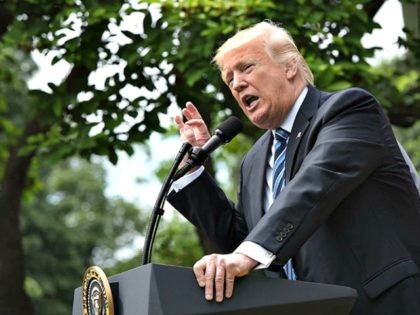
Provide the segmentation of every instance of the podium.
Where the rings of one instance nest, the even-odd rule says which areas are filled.
[[[340,286],[298,281],[291,281],[283,279],[274,279],[250,274],[245,277],[236,279],[233,297],[225,300],[221,303],[205,301],[204,290],[199,287],[191,268],[156,264],[147,264],[119,274],[109,277],[109,281],[119,292],[113,292],[115,315],[198,315],[202,314],[257,315],[285,314],[294,315],[342,315],[349,314],[357,295],[356,291],[351,288]],[[82,315],[82,287],[75,289],[73,305],[73,315]]]

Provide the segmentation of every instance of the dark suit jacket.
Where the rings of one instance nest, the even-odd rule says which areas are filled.
[[[290,135],[286,156],[286,186],[267,212],[263,214],[263,196],[267,155],[273,142],[271,132],[267,131],[255,144],[245,157],[241,167],[241,178],[237,206],[233,205],[206,172],[179,192],[170,196],[169,201],[188,219],[201,230],[224,252],[231,252],[244,240],[252,241],[275,253],[280,263],[284,263],[292,257],[297,276],[300,280],[343,285],[355,288],[359,295],[352,314],[420,314],[420,198],[387,119],[374,97],[362,89],[355,88],[335,93],[324,93],[309,85],[309,91],[298,113]]]

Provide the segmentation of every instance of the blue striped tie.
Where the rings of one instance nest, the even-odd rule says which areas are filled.
[[[275,199],[284,187],[285,183],[285,164],[286,150],[289,134],[288,132],[281,128],[277,129],[276,128],[274,145],[275,147],[274,157],[273,174],[273,199]]]
[[[273,179],[273,185],[272,189],[273,193],[273,198],[274,200],[285,186],[285,167],[286,149],[288,141],[289,133],[280,127],[279,129],[276,129],[275,136],[274,146],[275,150],[274,152]],[[296,280],[296,276],[294,272],[291,259],[283,266],[283,267],[287,277],[291,280]]]

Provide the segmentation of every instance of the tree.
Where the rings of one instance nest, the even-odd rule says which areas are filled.
[[[26,270],[28,291],[34,303],[36,314],[49,315],[70,314],[74,289],[81,285],[84,270],[88,267],[95,264],[105,267],[113,266],[118,263],[114,253],[118,249],[132,246],[133,239],[139,236],[145,225],[145,221],[137,207],[119,198],[109,198],[104,195],[105,185],[105,173],[103,167],[97,164],[78,159],[72,159],[63,161],[52,167],[46,163],[38,162],[39,179],[32,192],[28,194],[23,206],[22,221],[23,242],[26,261]]]
[[[418,172],[420,171],[420,149],[419,151],[420,143],[420,121],[416,121],[416,123],[410,128],[394,127],[394,131],[397,137],[406,150]]]
[[[22,61],[21,54],[13,54],[12,49],[0,49],[1,78],[0,83],[0,161],[1,165],[0,178],[0,207],[2,218],[0,225],[1,235],[0,249],[3,253],[0,259],[0,281],[5,284],[0,291],[0,312],[4,314],[21,314],[30,313],[31,305],[23,289],[24,273],[23,256],[21,244],[20,221],[19,210],[25,184],[28,177],[29,164],[34,154],[17,158],[18,148],[22,143],[21,136],[36,130],[36,126],[28,124],[24,131],[15,127],[22,122],[26,113],[25,105],[29,97],[23,81],[15,77],[13,70],[17,69],[15,61]],[[25,65],[25,61],[19,64]]]
[[[100,59],[97,53],[106,43],[101,39],[112,16],[117,16],[121,3],[102,1],[99,7],[95,1],[76,2],[68,1],[64,4],[60,2],[42,1],[10,1],[2,4],[1,12],[3,18],[0,23],[1,39],[0,46],[2,66],[0,76],[5,82],[4,90],[13,87],[14,93],[1,93],[0,100],[2,115],[0,120],[2,148],[0,156],[2,159],[0,191],[0,199],[2,219],[0,225],[0,249],[3,254],[0,259],[0,280],[3,284],[0,290],[0,314],[32,314],[30,303],[23,289],[24,270],[19,222],[22,196],[29,183],[28,176],[31,164],[36,155],[48,156],[52,162],[73,154],[79,154],[88,158],[91,154],[108,155],[112,162],[116,162],[116,150],[124,150],[132,154],[131,142],[142,142],[154,130],[160,130],[157,117],[157,112],[149,107],[147,111],[129,105],[124,107],[118,94],[121,84],[115,89],[111,88],[112,84],[108,84],[107,94],[97,91],[97,98],[85,105],[78,101],[78,94],[92,89],[88,82],[88,76],[96,67]],[[78,16],[83,20],[84,36],[79,36],[67,46],[73,67],[65,82],[58,87],[53,86],[54,97],[39,91],[26,91],[20,64],[15,62],[15,51],[23,55],[22,60],[27,60],[29,52],[34,48],[58,49],[58,31],[69,30],[73,25],[66,29],[65,22],[69,16]],[[138,124],[123,133],[116,130],[125,117],[135,116],[140,115]],[[91,113],[102,116],[101,122],[104,126],[102,132],[96,135],[91,135],[91,128],[99,123],[92,123],[88,117]],[[17,116],[13,98],[17,95],[20,102],[17,108],[23,111]],[[115,96],[116,102],[107,99]],[[83,51],[73,52],[81,47]],[[12,64],[13,68],[7,68],[8,64]]]
[[[364,49],[359,41],[362,35],[380,26],[370,20],[384,1],[342,1],[300,0],[293,2],[280,2],[265,0],[239,1],[149,1],[131,5],[126,2],[85,0],[52,1],[10,0],[1,3],[0,36],[0,78],[13,82],[23,115],[17,115],[10,94],[0,94],[0,110],[4,115],[0,118],[2,173],[0,188],[1,219],[0,224],[0,250],[3,254],[0,258],[0,280],[3,285],[0,290],[0,314],[30,313],[30,304],[23,291],[23,264],[19,224],[20,206],[23,193],[30,183],[28,177],[31,164],[35,156],[49,158],[51,163],[74,154],[87,158],[93,155],[106,155],[113,164],[117,162],[117,151],[123,150],[129,154],[133,153],[132,144],[144,142],[153,131],[162,131],[159,121],[159,114],[164,113],[170,104],[182,104],[189,99],[197,104],[209,125],[215,123],[232,113],[241,116],[228,91],[221,83],[217,70],[208,64],[216,47],[236,30],[267,18],[283,23],[294,37],[314,72],[318,87],[333,90],[356,84],[372,90],[380,99],[382,90],[375,89],[377,83],[384,79],[371,71],[364,58],[371,57],[374,49]],[[50,83],[51,95],[41,91],[25,91],[22,83],[25,78],[20,67],[8,68],[6,63],[15,63],[16,51],[23,55],[22,60],[26,60],[33,49],[57,52],[56,60],[66,59],[73,67],[58,87]],[[89,82],[89,76],[107,66],[120,66],[119,70],[105,78],[103,87]],[[135,17],[141,27],[135,30],[124,27],[124,17]],[[245,134],[254,138],[258,132],[250,125],[246,125]],[[130,97],[123,91],[136,88],[139,92],[136,97]],[[404,44],[410,45],[414,39],[409,36]],[[404,103],[402,96],[398,101]]]

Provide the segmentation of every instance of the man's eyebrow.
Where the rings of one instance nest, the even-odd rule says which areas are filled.
[[[232,66],[228,68],[223,68],[221,72],[224,77],[226,74],[231,72],[230,68],[231,69],[234,69],[243,67],[245,64],[249,63],[249,61],[242,60],[234,62]]]
[[[247,59],[242,59],[233,63],[233,64],[231,67],[227,68],[226,67],[221,69],[221,76],[224,81],[226,81],[227,77],[227,76],[233,71],[229,69],[241,69],[246,65],[252,63],[257,63],[258,61],[254,58],[251,58]]]

